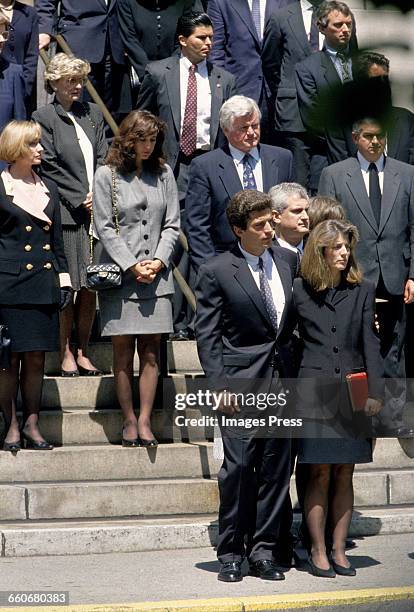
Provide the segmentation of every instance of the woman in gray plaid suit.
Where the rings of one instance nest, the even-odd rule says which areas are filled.
[[[161,334],[173,332],[171,298],[174,291],[170,261],[179,230],[179,207],[177,190],[173,174],[162,158],[162,145],[164,138],[164,124],[148,111],[132,111],[121,124],[120,130],[111,147],[105,165],[98,169],[95,176],[93,205],[95,228],[103,246],[100,262],[116,262],[124,273],[121,287],[99,293],[102,335],[112,336],[115,384],[124,419],[123,446],[155,446],[157,442],[152,434],[150,419],[158,378],[158,357]],[[140,364],[140,414],[137,420],[133,404],[133,363],[136,342]],[[118,212],[115,219],[113,208],[114,193]]]

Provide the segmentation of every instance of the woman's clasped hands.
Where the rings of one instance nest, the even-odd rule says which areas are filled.
[[[154,280],[156,276],[161,270],[165,265],[158,259],[154,259],[152,260],[145,260],[138,262],[133,266],[130,269],[135,276],[137,281],[146,284],[151,284]]]

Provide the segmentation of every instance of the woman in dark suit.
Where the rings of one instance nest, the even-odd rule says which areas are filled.
[[[102,114],[96,104],[79,102],[85,80],[90,68],[88,62],[59,53],[51,61],[45,71],[46,90],[50,93],[56,93],[53,102],[35,111],[32,118],[42,126],[42,144],[44,151],[41,168],[41,175],[55,182],[59,190],[65,251],[69,266],[73,289],[77,292],[75,302],[61,316],[61,375],[68,377],[82,375],[96,376],[101,374],[88,358],[87,349],[96,307],[96,295],[86,289],[86,268],[89,261],[89,238],[93,175],[97,167],[103,163],[107,148]],[[72,351],[70,341],[73,322],[76,330],[76,351]]]
[[[164,59],[172,55],[178,47],[178,42],[175,37],[176,29],[178,20],[181,16],[190,14],[192,10],[202,11],[203,7],[200,0],[156,0],[117,0],[118,16],[121,36],[130,61],[140,80],[142,81],[146,65],[152,61]]]
[[[70,279],[64,254],[60,218],[60,208],[57,190],[53,183],[44,182],[33,172],[32,167],[40,165],[42,149],[40,142],[41,131],[39,124],[23,121],[13,121],[5,127],[0,137],[0,157],[11,165],[2,172],[0,182],[0,322],[8,326],[12,348],[11,367],[4,371],[0,371],[0,404],[6,423],[6,434],[3,449],[14,452],[21,449],[21,436],[16,416],[16,403],[19,386],[23,404],[23,422],[22,435],[27,447],[39,450],[51,450],[53,446],[45,441],[39,430],[38,423],[44,368],[45,351],[58,350],[59,326],[58,311],[69,303],[71,298]]]
[[[299,330],[303,345],[298,384],[298,413],[305,418],[305,437],[299,443],[298,462],[309,464],[309,478],[305,496],[304,511],[311,540],[309,563],[311,573],[323,577],[335,577],[336,573],[350,576],[356,574],[345,555],[345,542],[352,515],[353,501],[352,477],[355,463],[372,462],[371,439],[357,435],[369,429],[369,418],[377,413],[382,406],[383,388],[382,384],[383,372],[378,338],[374,330],[375,286],[364,279],[354,257],[354,250],[358,235],[355,227],[343,221],[329,220],[318,224],[310,234],[301,263],[301,277],[294,281],[293,295],[299,323]],[[366,371],[368,375],[369,396],[362,413],[353,413],[345,382],[345,375],[356,371]],[[325,536],[326,523],[332,538],[332,557],[327,556]]]
[[[38,39],[39,35],[37,11],[34,8],[18,1],[8,0],[0,0],[0,11],[7,16],[11,23],[11,31],[3,53],[4,58],[9,62],[21,65],[23,70],[23,77],[25,85],[25,95],[27,104],[30,99],[35,81],[38,61]]]

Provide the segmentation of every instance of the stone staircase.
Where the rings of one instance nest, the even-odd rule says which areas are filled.
[[[172,395],[176,390],[184,391],[188,382],[202,374],[194,342],[168,343],[168,358],[171,375],[165,380],[162,410],[156,406],[153,421],[155,434],[162,443],[155,449],[121,448],[121,419],[114,394],[110,345],[101,342],[92,346],[93,361],[108,373],[100,379],[87,378],[63,379],[52,375],[58,365],[55,354],[48,357],[41,426],[45,436],[59,446],[52,451],[22,451],[14,455],[0,451],[0,556],[58,555],[169,549],[213,545],[217,535],[216,517],[218,502],[216,479],[219,464],[213,457],[211,428],[197,427],[182,430],[173,423]],[[406,442],[405,453],[397,440],[378,440],[374,463],[358,468],[355,475],[355,512],[352,527],[353,535],[368,535],[378,533],[414,532],[414,458],[414,441]],[[186,411],[186,416],[199,416],[201,411],[195,408]],[[296,503],[295,485],[292,478],[292,500]]]

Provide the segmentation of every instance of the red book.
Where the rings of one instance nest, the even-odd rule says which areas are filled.
[[[365,406],[366,402],[368,398],[368,381],[366,372],[359,372],[357,373],[353,373],[346,375],[346,379],[350,401],[354,412],[358,412],[363,410]]]

